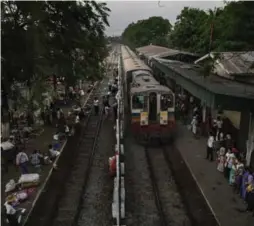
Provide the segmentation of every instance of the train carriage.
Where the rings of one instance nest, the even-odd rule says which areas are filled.
[[[174,114],[175,110],[174,106],[175,98],[173,92],[168,88],[159,84],[149,83],[146,77],[146,82],[142,83],[136,84],[132,87],[130,91],[131,101],[131,126],[132,132],[139,141],[143,141],[146,139],[153,137],[161,138],[163,140],[167,140],[174,135],[175,127],[175,116]]]
[[[128,104],[131,116],[131,127],[132,133],[138,140],[140,142],[148,141],[147,139],[156,137],[162,140],[170,140],[169,138],[173,137],[175,130],[175,96],[171,89],[160,84],[154,77],[151,69],[146,65],[132,52],[128,51],[128,48],[123,47],[122,50],[123,69],[125,78],[125,91],[128,98]]]

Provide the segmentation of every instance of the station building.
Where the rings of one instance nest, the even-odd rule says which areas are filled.
[[[155,77],[175,91],[175,94],[184,93],[195,98],[202,108],[202,121],[205,122],[208,114],[215,118],[218,112],[222,113],[227,131],[229,131],[236,141],[236,145],[246,156],[247,164],[254,168],[254,77],[254,51],[246,52],[229,52],[211,53],[204,56],[154,45],[149,45],[135,49],[137,53],[153,70]],[[204,65],[206,61],[213,59],[213,69],[209,76],[204,76]]]

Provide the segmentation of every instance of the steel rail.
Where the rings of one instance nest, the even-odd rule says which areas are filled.
[[[145,147],[144,150],[145,150],[145,154],[148,165],[149,172],[152,185],[153,189],[153,194],[154,192],[156,206],[158,210],[161,223],[161,226],[167,226],[167,222],[165,216],[162,206],[162,203],[159,195],[159,191],[154,172],[154,170],[151,159],[149,153],[149,151],[147,147]]]

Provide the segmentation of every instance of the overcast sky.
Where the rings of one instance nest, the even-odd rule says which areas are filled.
[[[207,10],[206,9],[223,6],[223,1],[161,1],[160,5],[163,7],[158,7],[158,1],[127,1],[119,0],[117,1],[107,1],[108,6],[111,10],[109,19],[110,27],[106,30],[107,35],[120,35],[123,31],[131,22],[135,22],[141,19],[146,19],[152,16],[161,16],[168,19],[173,24],[175,21],[177,16],[185,6],[188,7],[193,7]]]

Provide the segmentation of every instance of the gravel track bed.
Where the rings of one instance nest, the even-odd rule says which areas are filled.
[[[160,220],[158,215],[158,211],[156,207],[155,200],[152,187],[147,164],[145,156],[144,148],[140,145],[136,144],[134,140],[130,138],[126,138],[125,155],[125,168],[126,207],[126,225],[131,226],[155,226],[160,224]]]
[[[114,148],[115,138],[112,121],[105,120],[102,125],[97,150],[96,150],[90,175],[87,186],[83,192],[82,202],[79,216],[77,226],[91,225],[92,226],[103,226],[112,225],[111,202],[112,204],[113,181],[110,177],[108,173],[108,158],[114,154]]]
[[[183,205],[182,199],[177,188],[171,171],[168,166],[164,156],[162,148],[148,148],[148,152],[150,157],[153,171],[158,189],[159,195],[158,193],[160,199],[165,218],[167,225],[180,226],[191,226],[191,223],[186,213],[184,203]]]
[[[87,167],[89,163],[89,159],[93,148],[93,143],[98,141],[94,140],[97,132],[99,128],[99,120],[100,122],[99,116],[91,115],[87,127],[83,129],[84,131],[81,140],[78,145],[78,153],[75,161],[72,165],[70,172],[70,176],[66,180],[65,184],[63,188],[65,192],[64,196],[60,200],[58,204],[58,208],[52,223],[53,226],[72,225],[76,221],[77,215],[81,201],[80,199],[82,196],[82,190],[84,185],[85,177],[87,171]],[[95,92],[94,95],[99,97],[101,94],[99,90],[101,89],[102,85],[100,85]],[[93,101],[89,100],[88,103]]]

